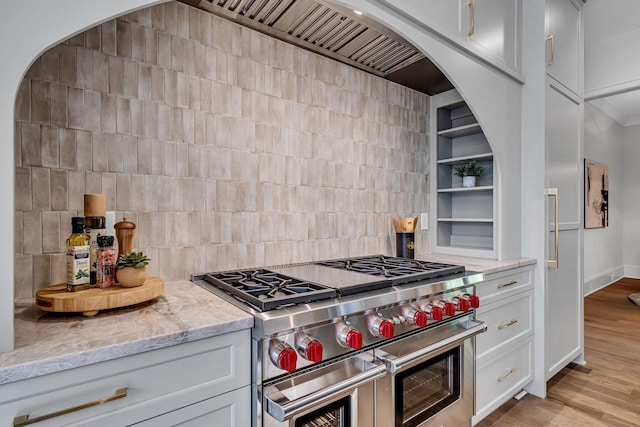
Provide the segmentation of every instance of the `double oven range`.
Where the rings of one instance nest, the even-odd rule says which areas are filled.
[[[193,275],[194,282],[254,315],[253,342],[253,427],[363,427],[470,426],[474,401],[474,336],[486,330],[486,325],[475,319],[475,309],[480,303],[474,292],[474,284],[484,279],[481,273],[468,272],[461,266],[378,255],[300,264]]]

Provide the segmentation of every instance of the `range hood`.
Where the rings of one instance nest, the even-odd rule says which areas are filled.
[[[375,21],[346,8],[320,0],[179,0],[185,3],[191,5],[276,38],[293,44],[419,91],[431,95],[454,88],[443,74],[418,50],[396,33]]]

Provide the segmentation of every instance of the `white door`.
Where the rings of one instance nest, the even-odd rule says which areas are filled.
[[[546,169],[547,187],[557,189],[557,197],[547,197],[549,231],[547,235],[547,260],[558,260],[555,267],[552,261],[546,271],[546,296],[545,359],[546,381],[571,361],[583,355],[583,303],[582,280],[582,235],[583,197],[581,128],[582,124],[582,102],[552,80],[548,78],[546,93]],[[556,224],[556,206],[558,211]]]

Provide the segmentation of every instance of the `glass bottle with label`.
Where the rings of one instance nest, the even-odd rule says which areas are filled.
[[[72,217],[72,233],[66,241],[66,268],[67,272],[66,279],[66,283],[68,291],[77,291],[89,288],[90,276],[89,272],[90,268],[90,254],[89,237],[84,231],[84,217]]]
[[[96,256],[96,285],[101,288],[106,288],[115,285],[115,276],[116,254],[115,250],[113,246],[114,240],[114,236],[97,236],[98,250]]]

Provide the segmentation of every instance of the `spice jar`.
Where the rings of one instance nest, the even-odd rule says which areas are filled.
[[[98,248],[96,256],[96,283],[97,287],[104,288],[112,286],[115,284],[115,275],[116,253],[113,246],[114,240],[114,236],[98,236],[97,238]]]

